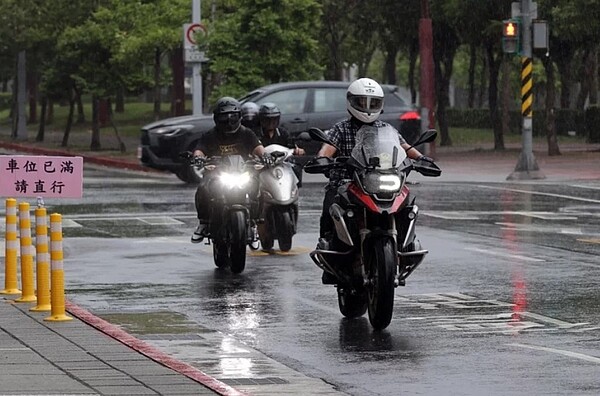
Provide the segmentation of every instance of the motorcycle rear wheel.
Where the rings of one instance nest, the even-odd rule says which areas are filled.
[[[228,247],[225,243],[221,242],[213,241],[213,256],[215,264],[218,268],[225,268],[230,265]]]
[[[284,252],[291,250],[292,246],[292,241],[294,233],[294,221],[292,220],[292,216],[289,210],[279,213],[278,224],[277,226],[278,242],[280,250]]]
[[[368,264],[367,268],[369,281],[368,294],[368,304],[369,320],[372,326],[377,330],[385,329],[391,321],[393,311],[394,297],[394,286],[396,263],[396,254],[393,241],[388,238],[374,240],[370,254],[367,256]]]
[[[368,299],[364,292],[359,292],[348,290],[349,289],[337,288],[338,298],[338,304],[341,314],[347,318],[354,318],[363,316],[366,313],[368,305]]]
[[[232,272],[237,274],[243,272],[245,268],[247,236],[247,225],[245,213],[241,211],[233,211],[230,216],[230,256],[229,254],[230,262],[230,268]]]

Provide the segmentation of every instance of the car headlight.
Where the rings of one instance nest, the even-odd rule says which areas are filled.
[[[247,172],[241,173],[243,174],[237,173],[230,173],[224,172],[220,174],[219,179],[222,185],[230,189],[236,187],[240,189],[244,187],[250,182],[251,178],[250,174]]]
[[[163,127],[157,129],[152,132],[154,133],[162,136],[171,137],[175,137],[185,133],[191,130],[194,127],[191,125],[175,125],[171,126]]]
[[[371,172],[366,174],[362,181],[365,191],[371,194],[384,193],[390,193],[397,192],[401,189],[403,181],[402,177],[396,174],[384,174],[376,172]]]

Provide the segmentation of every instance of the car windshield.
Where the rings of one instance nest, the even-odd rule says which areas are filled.
[[[352,158],[364,167],[370,165],[379,164],[379,169],[385,170],[399,167],[406,157],[406,153],[400,144],[398,133],[392,126],[388,125],[377,127],[365,125],[359,129],[356,135],[356,144],[351,153]]]

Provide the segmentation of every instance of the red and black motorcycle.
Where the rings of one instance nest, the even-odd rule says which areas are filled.
[[[309,254],[315,264],[334,277],[337,289],[339,309],[343,315],[350,318],[362,316],[368,310],[370,323],[376,329],[385,329],[392,319],[395,287],[405,284],[405,280],[422,261],[428,251],[421,248],[415,233],[415,225],[419,209],[410,195],[406,183],[409,173],[414,170],[425,176],[437,177],[441,174],[440,167],[426,160],[415,161],[407,157],[406,152],[400,144],[398,133],[392,126],[377,127],[365,125],[357,132],[355,145],[350,156],[331,159],[322,157],[311,160],[304,167],[304,172],[325,174],[336,168],[346,168],[353,178],[339,187],[335,199],[329,211],[335,227],[334,236],[327,249],[318,248]],[[311,139],[335,146],[320,129],[310,129]],[[428,130],[415,142],[414,146],[433,141],[437,135],[436,130]]]

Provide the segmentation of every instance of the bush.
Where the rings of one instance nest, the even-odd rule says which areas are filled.
[[[10,109],[12,105],[12,93],[8,92],[0,92],[0,111]]]
[[[600,108],[596,106],[590,106],[585,110],[584,117],[586,135],[588,143],[600,143]]]
[[[448,122],[450,127],[467,128],[480,128],[491,129],[492,125],[490,117],[489,109],[447,109]],[[583,135],[586,130],[583,113],[577,110],[563,109],[557,109],[555,115],[555,123],[557,135],[567,136],[569,131],[576,131],[576,135]],[[545,128],[546,120],[546,112],[543,110],[534,110],[533,117],[533,136],[544,136],[546,132]],[[522,119],[520,111],[509,111],[509,132],[512,134],[520,134],[522,126]]]

